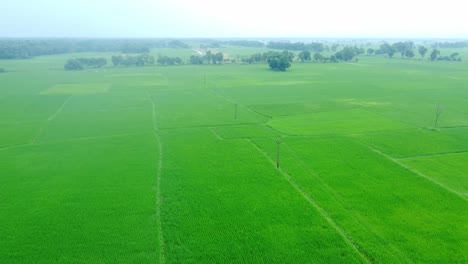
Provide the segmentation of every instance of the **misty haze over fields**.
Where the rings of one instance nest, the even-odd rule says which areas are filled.
[[[295,0],[287,1],[209,0],[197,1],[185,0],[163,1],[139,0],[129,1],[117,0],[83,1],[35,0],[17,0],[13,1],[2,1],[2,14],[0,18],[0,37],[152,37],[270,37],[314,37],[318,38],[335,37],[347,37],[424,38],[468,38],[468,17],[466,13],[465,2],[460,0],[451,0],[435,3],[428,1],[412,1],[396,0],[389,2],[383,2],[367,0],[347,1],[309,1]]]

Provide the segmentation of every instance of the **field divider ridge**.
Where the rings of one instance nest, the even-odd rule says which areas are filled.
[[[315,179],[324,190],[327,195],[336,202],[339,208],[358,226],[377,242],[378,242],[383,249],[396,259],[400,258],[405,260],[407,262],[411,262],[407,256],[391,243],[366,220],[361,214],[357,212],[351,213],[345,208],[339,194],[331,187],[316,173],[311,171],[297,153],[286,144],[283,143],[284,149],[286,149],[292,157],[308,174],[310,176]],[[381,244],[383,240],[385,244]]]
[[[346,244],[352,248],[361,258],[365,263],[373,263],[368,258],[365,253],[360,250],[360,248],[353,240],[329,215],[315,200],[315,199],[303,190],[292,178],[289,174],[280,168],[278,170],[281,174],[294,189],[310,204],[314,207],[323,218],[327,221],[330,226],[334,228],[337,233],[342,237]],[[255,144],[249,139],[245,139],[251,144],[274,166],[276,166],[275,162],[268,156],[268,154]]]
[[[468,202],[468,198],[463,196],[463,195],[452,189],[443,184],[424,174],[408,166],[401,162],[397,159],[392,157],[373,147],[355,138],[349,137],[347,137],[355,141],[364,146],[365,146],[372,151],[393,162],[405,169],[416,175],[425,179],[432,183],[437,185],[443,189],[454,194],[462,199]]]
[[[74,95],[70,95],[60,106],[53,114],[49,116],[45,123],[40,129],[36,135],[32,140],[30,143],[33,144],[35,144],[40,136],[48,125],[52,122],[65,107],[69,101],[70,101],[73,96]]]
[[[165,246],[163,232],[161,214],[162,201],[161,190],[161,179],[162,169],[163,151],[162,142],[159,133],[158,134],[159,129],[157,125],[156,114],[156,105],[153,98],[147,89],[146,93],[150,102],[152,106],[152,124],[154,131],[153,133],[158,144],[158,156],[156,174],[156,184],[154,188],[156,193],[156,216],[155,214],[157,228],[158,232],[159,256],[159,264],[165,264]]]

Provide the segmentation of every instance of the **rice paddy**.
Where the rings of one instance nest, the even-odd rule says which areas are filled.
[[[296,63],[286,72],[272,72],[263,64],[188,65],[169,67],[104,68],[73,72],[61,70],[63,63],[73,55],[39,57],[31,60],[0,61],[0,68],[11,69],[0,75],[0,257],[4,263],[389,263],[466,263],[468,259],[468,85],[466,81],[467,63],[458,63],[364,57],[353,63]],[[437,105],[444,105],[437,127],[434,122]]]

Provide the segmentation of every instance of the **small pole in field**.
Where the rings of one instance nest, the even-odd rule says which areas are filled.
[[[277,145],[277,158],[276,163],[278,170],[280,167],[280,147],[281,141],[279,140],[276,141]]]
[[[238,105],[236,102],[235,107],[235,114],[234,117],[236,121],[237,119],[237,113],[238,109]]]
[[[443,110],[440,105],[440,104],[439,102],[437,106],[436,113],[434,127],[437,127],[438,121],[440,116],[443,111]]]

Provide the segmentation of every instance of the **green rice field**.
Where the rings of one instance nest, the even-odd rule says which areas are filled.
[[[468,263],[468,64],[363,56],[353,63],[295,63],[285,72],[271,72],[266,64],[246,64],[159,66],[91,69],[80,71],[63,71],[66,59],[84,55],[71,54],[39,57],[29,60],[0,60],[0,67],[9,70],[0,75],[0,262],[5,263]],[[436,127],[434,122],[437,105],[444,107]],[[175,49],[161,51],[176,54]],[[193,51],[183,50],[188,57]]]

